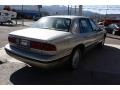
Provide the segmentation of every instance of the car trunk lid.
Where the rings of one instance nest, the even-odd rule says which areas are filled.
[[[46,29],[32,28],[28,28],[26,29],[15,31],[10,33],[10,35],[13,35],[27,38],[31,38],[45,41],[51,40],[60,36],[65,35],[69,32],[59,31]]]

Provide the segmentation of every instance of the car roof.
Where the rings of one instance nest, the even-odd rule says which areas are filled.
[[[54,16],[46,16],[46,17],[59,18],[66,18],[70,19],[83,18],[89,18],[84,16],[80,16],[68,15],[56,15]]]

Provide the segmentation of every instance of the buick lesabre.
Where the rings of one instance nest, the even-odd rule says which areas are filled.
[[[69,62],[69,66],[73,68],[74,69],[78,68],[79,65],[83,55],[89,48],[97,45],[97,47],[102,48],[104,44],[106,35],[106,31],[98,27],[96,23],[91,19],[83,16],[45,16],[47,17],[43,17],[36,22],[29,28],[21,30],[14,31],[10,33],[9,34],[8,38],[9,44],[8,43],[5,47],[6,52],[13,57],[26,63],[32,66],[38,66],[47,67],[56,65],[60,65],[60,64],[65,62]]]

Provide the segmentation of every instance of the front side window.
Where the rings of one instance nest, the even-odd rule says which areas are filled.
[[[64,31],[68,31],[70,27],[70,24],[71,20],[66,18],[62,18],[50,17],[44,17],[39,20],[34,24],[33,24],[32,28],[37,28],[46,29],[50,29]]]
[[[77,19],[73,21],[72,29],[72,33],[79,33],[79,21]]]

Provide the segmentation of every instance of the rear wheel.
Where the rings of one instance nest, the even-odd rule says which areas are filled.
[[[70,64],[72,69],[78,69],[78,68],[80,64],[80,62],[82,58],[80,57],[82,57],[81,50],[78,48],[76,48],[73,52],[70,59],[71,63]]]
[[[116,34],[115,30],[113,30],[112,33],[114,36]]]

